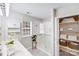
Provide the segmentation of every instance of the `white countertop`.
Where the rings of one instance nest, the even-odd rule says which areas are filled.
[[[7,50],[8,57],[9,56],[32,56],[32,54],[23,46],[20,42],[16,40],[14,43],[14,45],[8,49],[3,49],[6,50]],[[7,52],[6,51],[4,52],[3,50],[3,53]],[[7,55],[4,54],[6,57]]]

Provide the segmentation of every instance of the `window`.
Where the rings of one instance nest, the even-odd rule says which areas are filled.
[[[40,32],[41,34],[44,33],[44,24],[42,23],[40,23]]]
[[[21,24],[21,31],[22,37],[25,37],[33,35],[32,34],[32,22],[23,21]]]

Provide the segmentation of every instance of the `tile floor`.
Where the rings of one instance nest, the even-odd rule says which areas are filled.
[[[43,52],[38,49],[31,49],[33,48],[29,49],[29,52],[34,56],[49,56],[47,54]]]

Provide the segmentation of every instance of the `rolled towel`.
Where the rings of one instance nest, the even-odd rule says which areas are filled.
[[[69,44],[75,45],[79,45],[77,43],[72,42]]]

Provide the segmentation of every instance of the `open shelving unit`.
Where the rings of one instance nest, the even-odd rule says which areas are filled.
[[[60,49],[61,49],[66,52],[76,56],[79,56],[79,50],[72,49],[67,47],[65,47],[61,45],[60,44]]]
[[[61,18],[59,20],[59,36],[62,34],[68,35],[66,36],[66,40],[67,40],[69,39],[67,39],[69,35],[75,36],[73,35],[77,36],[75,37],[79,37],[79,32],[78,27],[73,27],[76,26],[78,26],[79,24],[79,15],[74,15],[76,16],[72,16]],[[61,46],[59,46],[61,50],[76,56],[79,56],[79,50],[72,49],[68,47],[60,45]],[[70,18],[72,18],[74,19],[74,22],[62,22],[63,20],[68,19]],[[75,40],[70,39],[69,41],[72,42],[72,41],[77,42],[79,42],[78,38]],[[77,30],[75,29],[77,28]],[[60,37],[59,39],[61,39]],[[71,20],[72,19],[70,19],[70,20]],[[61,29],[61,30],[60,31],[60,29]]]

